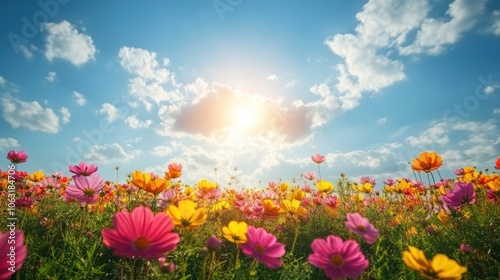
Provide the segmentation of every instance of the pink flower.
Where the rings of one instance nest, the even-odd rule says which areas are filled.
[[[446,194],[442,198],[443,203],[449,208],[457,210],[464,205],[469,204],[474,204],[476,200],[476,194],[474,190],[474,186],[472,183],[462,182],[458,182],[454,184],[454,190],[446,190]]]
[[[213,235],[208,239],[207,240],[204,245],[209,251],[214,251],[218,249],[222,244],[222,240]]]
[[[464,253],[470,253],[472,250],[472,248],[468,245],[464,243],[461,243],[459,249],[460,247],[460,251]]]
[[[376,241],[379,235],[379,231],[373,226],[367,218],[363,218],[360,214],[356,212],[357,213],[347,213],[347,221],[345,224],[350,231],[355,233],[361,236],[367,243],[372,244]]]
[[[13,231],[8,231],[4,233],[0,232],[0,279],[8,279],[14,272],[19,270],[22,266],[24,262],[27,255],[27,249],[24,244],[24,235],[23,231],[19,230]]]
[[[12,163],[14,164],[23,163],[27,161],[28,155],[23,151],[18,151],[17,154],[14,150],[10,150],[7,155],[7,159]]]
[[[286,253],[284,244],[277,242],[276,237],[272,234],[267,232],[262,228],[256,228],[252,226],[249,226],[246,236],[247,236],[247,241],[245,244],[241,244],[240,247],[243,253],[250,256],[254,257],[258,261],[264,264],[270,268],[275,269],[283,264],[280,258]]]
[[[158,264],[160,271],[164,272],[162,273],[167,273],[169,274],[174,272],[175,270],[175,264],[172,262],[167,262],[166,258],[164,257],[160,257],[158,260]]]
[[[305,173],[303,177],[308,180],[312,180],[311,181],[315,179],[316,175],[313,171],[311,171],[306,173]]]
[[[344,242],[340,237],[331,235],[324,239],[317,238],[313,240],[311,246],[313,253],[309,255],[308,260],[311,265],[322,269],[327,277],[332,278],[343,278],[347,277],[352,278],[356,278],[360,276],[369,265],[369,262],[363,254],[357,242],[350,240]]]
[[[98,167],[96,165],[90,164],[92,165],[88,165],[84,162],[81,162],[78,166],[74,165],[70,165],[69,167],[69,171],[77,175],[86,176],[88,176],[94,173],[98,170]]]
[[[362,185],[366,183],[369,183],[374,186],[375,184],[376,186],[376,179],[372,178],[369,176],[364,176],[360,178],[360,184]]]
[[[320,164],[325,161],[326,157],[325,156],[318,153],[315,154],[315,155],[311,157],[312,161],[318,164]]]
[[[71,184],[66,187],[66,195],[69,197],[88,204],[93,204],[98,200],[99,194],[103,186],[103,179],[97,174],[93,174],[89,176],[73,176],[74,184]]]
[[[392,179],[390,178],[388,179],[383,183],[389,186],[391,186],[395,184],[395,181]]]
[[[150,208],[142,206],[137,206],[130,214],[126,209],[116,213],[113,219],[114,229],[104,228],[102,232],[103,243],[107,246],[113,248],[115,255],[126,257],[139,257],[147,259],[158,259],[165,253],[175,250],[180,240],[179,234],[172,232],[174,225],[170,217],[163,212],[158,213],[154,215]]]

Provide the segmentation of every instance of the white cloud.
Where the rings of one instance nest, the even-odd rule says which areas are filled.
[[[103,103],[100,110],[99,109],[99,113],[105,115],[107,120],[110,122],[114,122],[119,116],[119,113],[117,109],[112,104],[108,103]]]
[[[56,80],[57,78],[56,72],[49,72],[46,77],[45,79],[50,82],[52,82]]]
[[[493,114],[500,114],[500,108],[495,109],[493,110]]]
[[[128,47],[121,47],[118,55],[120,59],[120,63],[122,67],[130,73],[138,76],[144,79],[148,80],[152,80],[163,83],[169,80],[170,72],[166,68],[162,68],[156,59],[157,55],[155,52],[150,52],[146,50],[138,48]]]
[[[85,160],[98,162],[101,163],[105,163],[112,162],[116,163],[127,162],[133,159],[140,154],[140,150],[125,151],[117,142],[112,144],[96,145],[90,146],[89,153],[84,156]]]
[[[70,120],[71,114],[68,109],[69,108],[63,107],[60,110],[61,115],[62,113],[62,124],[65,124],[69,122]]]
[[[492,12],[492,14],[493,18],[491,26],[487,30],[496,36],[500,36],[500,10],[496,10]]]
[[[387,119],[388,118],[384,117],[379,119],[375,122],[380,125],[384,124],[387,120]]]
[[[9,137],[10,138],[0,138],[0,150],[9,149],[15,148],[20,146],[17,140]]]
[[[208,84],[204,79],[199,77],[192,83],[191,84],[187,84],[184,88],[185,90],[194,94],[194,98],[192,98],[192,102],[193,104],[197,103],[203,98],[210,92],[210,88]]]
[[[124,122],[130,126],[130,127],[135,129],[138,128],[148,128],[152,123],[152,121],[150,120],[141,121],[137,119],[136,115],[131,115],[126,118],[125,118]]]
[[[158,155],[156,156],[164,157],[172,153],[172,149],[168,146],[155,146],[151,152],[151,154]]]
[[[267,80],[272,81],[274,81],[278,79],[278,76],[275,74],[270,74],[267,76]]]
[[[21,44],[20,43],[19,48],[24,56],[29,59],[31,59],[33,57],[33,53],[25,46],[27,45]]]
[[[497,88],[500,88],[500,85],[489,85],[484,88],[484,92],[487,94],[491,94],[494,93]]]
[[[47,23],[43,25],[43,30],[47,31],[45,56],[51,61],[55,58],[60,58],[66,60],[75,65],[79,66],[84,64],[91,60],[95,60],[96,49],[90,36],[81,33],[70,23],[65,20],[59,23]]]
[[[285,84],[286,89],[287,88],[291,88],[295,86],[296,86],[297,82],[294,80],[291,81]]]
[[[415,147],[420,146],[420,147],[437,144],[442,145],[446,145],[449,141],[448,133],[449,131],[449,127],[448,123],[444,122],[433,122],[428,129],[422,132],[417,136],[410,136],[405,139],[409,142],[411,146]]]
[[[0,78],[0,86],[4,86],[2,85],[6,84],[6,82],[5,77],[4,79],[1,75]]]
[[[51,108],[43,108],[37,101],[27,102],[12,98],[3,98],[2,101],[4,120],[10,124],[14,128],[23,127],[33,131],[38,131],[50,133],[57,133],[59,129],[59,118]]]
[[[76,137],[72,139],[72,141],[77,142],[81,141],[81,138],[80,137]]]
[[[444,51],[445,46],[456,43],[462,36],[466,32],[473,28],[476,23],[478,18],[484,13],[485,9],[486,0],[454,0],[449,6],[445,15],[451,19],[447,20],[438,18],[426,18],[417,33],[415,41],[410,45],[400,48],[400,53],[406,55],[423,53],[434,54],[438,54]]]
[[[80,106],[82,106],[86,104],[86,99],[84,95],[76,91],[73,91],[73,96],[75,99],[76,103]]]

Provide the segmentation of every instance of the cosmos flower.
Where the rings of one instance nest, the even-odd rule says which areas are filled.
[[[166,214],[171,217],[174,224],[178,227],[184,229],[194,229],[204,224],[207,219],[207,215],[204,208],[196,208],[195,203],[191,200],[186,199],[178,202],[178,207],[173,204],[169,205],[167,209]]]
[[[73,176],[73,180],[74,184],[69,184],[66,188],[65,192],[68,197],[73,198],[80,202],[91,204],[95,203],[98,199],[100,191],[102,190],[104,181],[98,174],[93,174],[88,176]]]
[[[168,165],[168,170],[169,171],[165,172],[165,179],[169,180],[170,179],[174,179],[180,177],[182,173],[182,166],[181,164],[173,163]]]
[[[438,169],[443,163],[442,158],[437,153],[433,151],[434,152],[422,152],[417,158],[413,159],[412,163],[411,164],[412,169],[415,171],[421,172],[422,171],[427,173]]]
[[[162,212],[155,214],[149,208],[142,206],[137,206],[130,214],[127,210],[123,210],[115,214],[113,221],[114,229],[104,228],[101,233],[105,245],[114,249],[114,254],[123,257],[139,257],[147,259],[157,259],[161,257],[166,253],[177,249],[177,245],[180,241],[179,234],[172,232],[174,225],[170,217]]]
[[[368,219],[363,217],[359,213],[355,213],[349,213],[345,216],[347,216],[347,220],[345,224],[350,231],[355,233],[362,237],[368,244],[372,244],[376,241],[380,234],[378,230],[372,225]]]
[[[6,158],[12,163],[15,164],[23,163],[27,161],[28,157],[28,155],[23,151],[18,151],[17,154],[14,150],[10,150],[8,153]]]
[[[150,193],[157,194],[161,192],[167,188],[170,184],[168,180],[161,178],[150,173],[144,173],[137,170],[132,173],[132,184],[141,189],[145,191]]]
[[[24,242],[24,232],[20,230],[13,231],[8,231],[4,233],[0,232],[0,279],[7,279],[22,267],[27,255],[27,248]],[[15,239],[9,239],[12,235]],[[13,240],[14,243],[10,242]]]
[[[454,190],[446,190],[446,194],[442,198],[443,203],[449,208],[456,210],[465,205],[470,204],[474,204],[476,200],[476,194],[474,189],[474,185],[472,183],[462,182],[458,182],[454,184]]]
[[[319,191],[323,193],[329,193],[333,191],[334,189],[334,185],[330,182],[323,180],[321,180],[317,182],[316,185]]]
[[[311,171],[306,173],[302,176],[306,179],[311,181],[315,179],[316,175],[315,172]]]
[[[467,268],[459,265],[456,261],[449,259],[446,255],[442,254],[438,254],[433,257],[431,261],[427,260],[422,250],[420,250],[413,246],[409,246],[407,251],[403,252],[403,260],[408,267],[419,272],[421,276],[427,279],[439,280],[440,279],[452,280],[457,279],[462,279],[462,275],[467,271]]]
[[[88,165],[84,162],[82,162],[78,165],[70,165],[69,167],[69,171],[74,174],[76,175],[83,176],[88,176],[96,172],[97,172],[98,168],[96,165],[90,164],[92,165]]]
[[[310,264],[323,270],[326,276],[333,279],[342,278],[357,278],[368,268],[369,262],[361,251],[358,243],[352,240],[344,241],[339,237],[331,235],[324,239],[317,238],[313,240],[311,246],[313,253],[309,255],[308,260]]]
[[[323,163],[326,159],[326,157],[325,156],[318,153],[317,153],[311,157],[312,161],[318,164],[319,164]]]
[[[248,230],[248,226],[247,223],[243,222],[231,221],[228,225],[228,226],[223,227],[222,232],[223,230],[224,237],[231,242],[239,244],[243,244],[247,242],[247,237],[246,235]]]
[[[263,228],[256,228],[252,226],[249,226],[246,236],[248,241],[244,244],[241,244],[240,247],[243,253],[250,256],[254,257],[258,261],[264,264],[270,268],[274,269],[282,265],[284,263],[279,259],[286,253],[284,244],[277,242],[277,238],[273,234],[269,233]]]

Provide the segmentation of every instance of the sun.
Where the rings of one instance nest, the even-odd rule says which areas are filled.
[[[232,105],[230,116],[233,129],[239,132],[247,132],[254,131],[260,127],[262,122],[262,113],[260,108],[256,104],[240,102]]]

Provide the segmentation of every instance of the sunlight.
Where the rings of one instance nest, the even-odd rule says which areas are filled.
[[[247,132],[253,130],[258,129],[262,121],[261,116],[262,112],[258,107],[253,104],[247,104],[243,103],[235,104],[231,109],[231,117],[233,125],[233,129],[234,129],[240,132]]]

